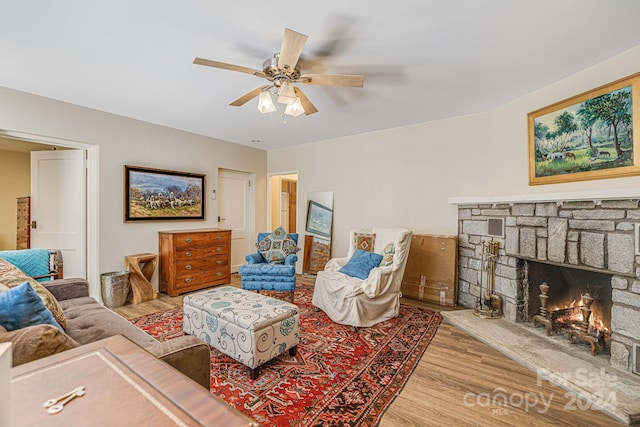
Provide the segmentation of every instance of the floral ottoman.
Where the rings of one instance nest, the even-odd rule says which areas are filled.
[[[222,286],[206,291],[184,296],[184,306],[183,329],[185,333],[199,337],[220,351],[249,367],[251,380],[259,376],[259,367],[289,349],[290,356],[295,356],[299,339],[299,328],[300,320],[297,306],[281,300],[231,286]]]

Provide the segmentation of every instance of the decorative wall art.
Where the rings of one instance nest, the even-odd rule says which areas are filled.
[[[332,209],[313,201],[309,201],[307,217],[306,231],[325,237],[331,237],[332,219]]]
[[[581,94],[528,114],[529,148],[529,185],[535,185],[618,177],[636,175],[640,174],[640,138],[638,126],[640,118],[639,104],[640,100],[640,74],[631,76]]]
[[[205,175],[125,165],[125,221],[172,220],[204,219],[204,179]]]

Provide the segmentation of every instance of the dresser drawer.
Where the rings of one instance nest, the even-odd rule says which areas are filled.
[[[185,261],[197,259],[208,258],[221,255],[225,255],[229,254],[229,246],[206,246],[208,247],[190,248],[183,249],[175,251],[175,257],[176,261]]]
[[[228,266],[219,268],[188,273],[178,274],[175,280],[175,288],[177,289],[197,287],[208,286],[223,283],[227,283],[230,278],[229,270]]]
[[[229,257],[221,256],[213,257],[201,259],[183,260],[176,262],[176,275],[187,274],[192,274],[200,271],[216,269],[222,267],[227,267],[229,264]]]
[[[214,245],[227,246],[229,242],[230,233],[181,233],[174,236],[174,245],[175,249],[193,248],[206,245]]]

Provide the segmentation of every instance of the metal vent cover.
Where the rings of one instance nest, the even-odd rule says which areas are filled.
[[[487,221],[487,232],[489,236],[494,237],[500,237],[500,238],[504,237],[504,218],[488,218]]]

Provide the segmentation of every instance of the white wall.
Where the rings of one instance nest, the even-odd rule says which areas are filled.
[[[125,223],[123,219],[124,205],[124,164],[206,174],[207,195],[217,186],[218,168],[222,168],[256,173],[256,229],[265,229],[266,222],[266,151],[256,149],[81,107],[0,87],[0,129],[71,140],[99,146],[99,272],[108,272],[124,268],[124,255],[146,252],[158,253],[158,230],[217,227],[217,200],[206,199],[206,221],[160,221]],[[99,293],[99,284],[94,282],[91,287],[93,294]],[[157,271],[152,281],[157,287]]]
[[[443,234],[457,234],[457,210],[448,201],[448,197],[509,195],[631,188],[640,186],[640,177],[624,178],[535,186],[528,186],[528,154],[527,113],[640,71],[640,46],[542,89],[513,101],[493,111],[461,117],[270,151],[268,157],[268,171],[299,169],[299,195],[316,190],[335,191],[333,256],[346,253],[349,229],[357,226],[384,225],[406,226],[416,233]]]
[[[333,255],[345,255],[348,245],[348,233],[351,228],[369,226],[402,226],[410,228],[416,233],[457,234],[457,209],[448,203],[448,198],[453,194],[487,193],[489,187],[488,152],[488,122],[486,116],[481,114],[343,138],[270,151],[268,157],[268,171],[298,169],[298,201],[305,201],[307,193],[313,191],[334,191]],[[306,207],[299,204],[299,218],[306,218]]]

